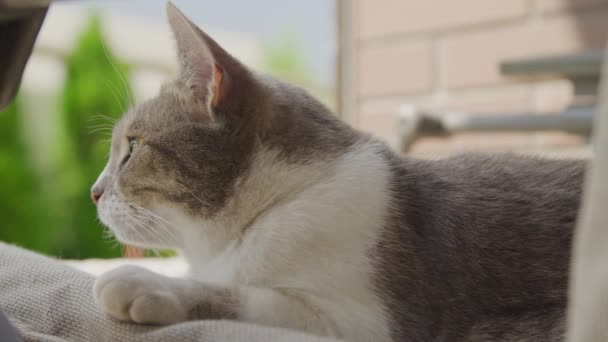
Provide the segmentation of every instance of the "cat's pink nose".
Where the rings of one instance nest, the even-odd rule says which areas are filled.
[[[91,196],[92,200],[96,206],[98,204],[99,200],[103,194],[103,190],[93,189],[91,191]]]

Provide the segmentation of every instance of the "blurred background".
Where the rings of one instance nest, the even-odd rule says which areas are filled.
[[[551,129],[491,129],[449,134],[403,133],[412,123],[404,119],[403,108],[430,114],[439,123],[455,111],[474,118],[506,118],[507,123],[530,117],[557,118],[575,108],[594,108],[598,72],[597,54],[608,37],[608,3],[604,0],[469,0],[451,1],[427,0],[316,0],[287,2],[278,0],[245,1],[174,0],[175,4],[204,30],[245,64],[305,87],[352,126],[375,135],[403,153],[428,158],[466,151],[510,151],[561,156],[585,157],[592,153],[587,127],[572,130],[554,124]],[[112,124],[130,106],[155,95],[161,83],[177,73],[174,46],[164,15],[165,0],[72,1],[53,2],[43,25],[15,102],[7,111],[0,113],[0,239],[51,255],[73,259],[119,257],[123,249],[104,233],[89,197],[89,189],[106,162]]]
[[[394,144],[400,133],[395,122],[395,111],[404,104],[441,114],[451,111],[461,111],[488,117],[505,114],[558,113],[579,102],[594,101],[595,91],[580,90],[581,96],[575,96],[573,84],[569,79],[579,75],[597,80],[601,60],[589,58],[589,54],[604,48],[608,35],[608,0],[506,0],[502,1],[468,0],[451,1],[431,0],[341,1],[343,19],[340,43],[343,67],[339,103],[348,121],[360,128],[373,133]],[[419,139],[408,149],[408,153],[419,156],[445,155],[460,151],[513,151],[578,155],[587,153],[587,140],[582,136],[547,130],[531,132],[498,132],[494,129],[491,133],[459,134],[446,138],[426,137]],[[517,62],[532,62],[539,58],[547,61],[517,68],[505,68],[505,64]],[[571,61],[550,61],[572,55]]]
[[[110,238],[96,218],[96,210],[90,199],[89,190],[107,160],[112,123],[130,106],[155,95],[161,83],[174,77],[177,71],[174,42],[165,19],[165,0],[92,1],[55,1],[50,8],[27,66],[17,99],[7,111],[0,114],[0,239],[37,251],[69,259],[118,257],[122,252],[121,247]],[[293,82],[307,88],[330,107],[334,107],[334,3],[324,0],[297,2],[287,5],[280,0],[246,1],[221,1],[177,0],[175,4],[232,54],[248,65]]]

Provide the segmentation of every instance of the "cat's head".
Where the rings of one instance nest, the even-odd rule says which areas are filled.
[[[181,72],[177,80],[163,86],[158,96],[129,110],[114,128],[109,161],[92,188],[92,196],[98,207],[98,216],[122,242],[148,247],[179,247],[184,237],[179,230],[196,222],[203,224],[224,210],[252,174],[262,174],[256,168],[267,167],[278,161],[286,165],[302,165],[338,154],[353,144],[356,134],[331,116],[324,107],[300,89],[252,72],[230,55],[172,5],[168,4],[168,18],[176,39]],[[273,157],[259,158],[263,152]]]

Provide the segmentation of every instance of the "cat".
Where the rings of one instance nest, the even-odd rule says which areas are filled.
[[[224,319],[298,330],[355,341],[563,341],[570,246],[581,194],[585,162],[574,160],[553,160],[513,155],[461,155],[438,160],[421,160],[399,156],[377,139],[348,127],[303,90],[246,68],[169,3],[166,10],[175,37],[181,69],[178,79],[163,86],[158,96],[127,111],[114,128],[109,161],[91,189],[100,219],[121,242],[146,248],[173,248],[181,251],[191,267],[191,278],[171,278],[132,266],[124,266],[101,275],[95,282],[94,295],[102,309],[117,320],[146,324],[168,324],[199,319]]]

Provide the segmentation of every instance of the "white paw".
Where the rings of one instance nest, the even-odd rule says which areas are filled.
[[[94,293],[97,302],[106,313],[119,320],[147,324],[170,324],[187,320],[187,312],[177,296],[172,290],[172,279],[136,266],[123,266],[99,276],[94,285]]]

